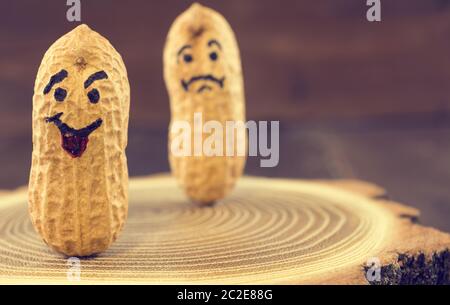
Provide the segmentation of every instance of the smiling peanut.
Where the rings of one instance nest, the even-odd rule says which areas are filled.
[[[29,186],[29,209],[33,225],[46,243],[55,250],[68,256],[87,256],[105,251],[117,237],[123,226],[127,216],[128,206],[128,175],[126,155],[130,92],[126,69],[121,57],[108,41],[85,25],[80,25],[54,43],[45,54],[38,72],[35,84],[33,100],[33,150]]]
[[[225,197],[233,188],[237,180],[242,174],[245,163],[245,154],[238,154],[235,148],[240,145],[246,147],[246,133],[236,132],[236,136],[232,136],[237,143],[232,154],[224,153],[228,146],[224,136],[220,144],[222,148],[222,154],[208,154],[174,155],[173,150],[176,146],[178,135],[175,127],[178,122],[186,122],[191,126],[195,126],[195,116],[200,113],[204,122],[216,122],[225,128],[227,122],[245,122],[245,107],[242,70],[238,45],[234,34],[230,26],[223,16],[213,10],[198,4],[193,4],[190,8],[179,16],[174,22],[168,34],[164,52],[164,76],[170,99],[171,117],[171,123],[169,137],[169,160],[173,174],[178,180],[188,196],[192,200],[201,204],[210,204]],[[195,147],[195,128],[191,129],[191,141],[188,146]]]

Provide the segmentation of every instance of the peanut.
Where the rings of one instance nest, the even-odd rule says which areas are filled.
[[[193,126],[195,113],[201,113],[204,121],[217,121],[224,127],[227,121],[244,122],[245,118],[245,102],[242,70],[239,50],[235,36],[230,26],[223,16],[211,9],[194,3],[190,8],[179,16],[174,22],[168,34],[164,52],[164,76],[167,89],[170,97],[171,121],[169,136],[169,159],[172,172],[190,199],[201,204],[210,204],[224,198],[234,187],[236,182],[243,173],[246,157],[242,155],[234,154],[228,157],[226,154],[209,156],[201,155],[177,156],[172,153],[172,145],[176,136],[173,130],[174,124],[179,121],[189,122]],[[238,134],[236,142],[246,146],[246,134]],[[192,128],[191,146],[194,146],[194,132]],[[226,146],[225,140],[222,145]]]
[[[121,57],[108,40],[84,25],[80,25],[56,41],[45,54],[39,69],[35,83],[33,101],[33,144],[32,163],[29,182],[29,210],[34,227],[48,245],[55,250],[68,256],[88,256],[105,251],[117,237],[124,225],[128,210],[128,173],[125,149],[127,145],[130,92],[126,69]]]

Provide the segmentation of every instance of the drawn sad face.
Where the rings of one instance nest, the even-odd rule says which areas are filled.
[[[100,109],[95,109],[101,101],[101,91],[97,85],[99,82],[103,82],[108,79],[108,74],[104,71],[97,71],[90,74],[86,73],[81,73],[75,69],[70,73],[67,69],[62,69],[51,77],[43,91],[45,97],[46,103],[54,103],[50,108],[51,116],[44,118],[45,122],[53,125],[57,127],[61,135],[61,146],[68,154],[74,158],[80,158],[87,148],[90,135],[103,125],[103,121]],[[80,128],[74,128],[81,123],[75,121],[85,121],[88,113],[97,117]],[[68,117],[72,118],[70,123],[64,119]],[[83,75],[88,75],[83,82]],[[84,117],[84,120],[79,119]]]
[[[209,92],[216,92],[224,89],[226,78],[221,63],[223,52],[222,44],[217,39],[208,37],[208,33],[197,33],[198,36],[194,38],[192,43],[188,43],[182,46],[177,53],[177,68],[179,75],[181,87],[188,94],[205,94]]]
[[[218,12],[196,3],[176,18],[169,31],[164,50],[164,78],[170,97],[173,110],[180,109],[187,105],[200,105],[207,106],[212,105],[227,104],[226,99],[240,100],[243,86],[242,73],[239,50],[235,36],[230,26],[224,17]],[[181,101],[185,102],[180,106]]]

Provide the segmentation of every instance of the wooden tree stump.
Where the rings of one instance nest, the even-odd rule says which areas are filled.
[[[450,261],[450,235],[416,224],[419,214],[417,210],[387,200],[383,189],[367,183],[356,181],[317,181],[313,182],[246,177],[241,179],[235,192],[222,202],[212,207],[199,207],[189,203],[172,178],[165,175],[130,180],[130,213],[125,229],[115,244],[106,252],[95,257],[81,259],[81,283],[156,283],[179,284],[345,284],[366,284],[367,261],[379,261],[381,265],[380,281],[372,284],[449,283]],[[49,249],[33,230],[27,211],[27,191],[23,189],[15,192],[3,193],[0,197],[0,283],[58,283],[67,281],[68,264],[65,258]]]

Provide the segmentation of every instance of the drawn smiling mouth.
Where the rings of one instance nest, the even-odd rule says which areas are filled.
[[[64,123],[60,119],[63,114],[62,112],[50,117],[45,119],[46,123],[52,123],[57,126],[61,134],[62,140],[62,148],[74,158],[78,158],[82,156],[86,149],[89,139],[88,140],[89,135],[101,126],[103,122],[102,119],[98,119],[89,125],[81,129],[75,129]]]
[[[186,92],[189,91],[189,87],[194,83],[198,81],[209,81],[217,83],[222,89],[224,86],[225,77],[221,78],[222,79],[217,78],[210,74],[208,75],[201,75],[192,77],[189,81],[181,80],[181,85],[182,83],[183,88]],[[212,90],[212,87],[208,85],[203,85],[197,90],[198,94],[206,90]]]

